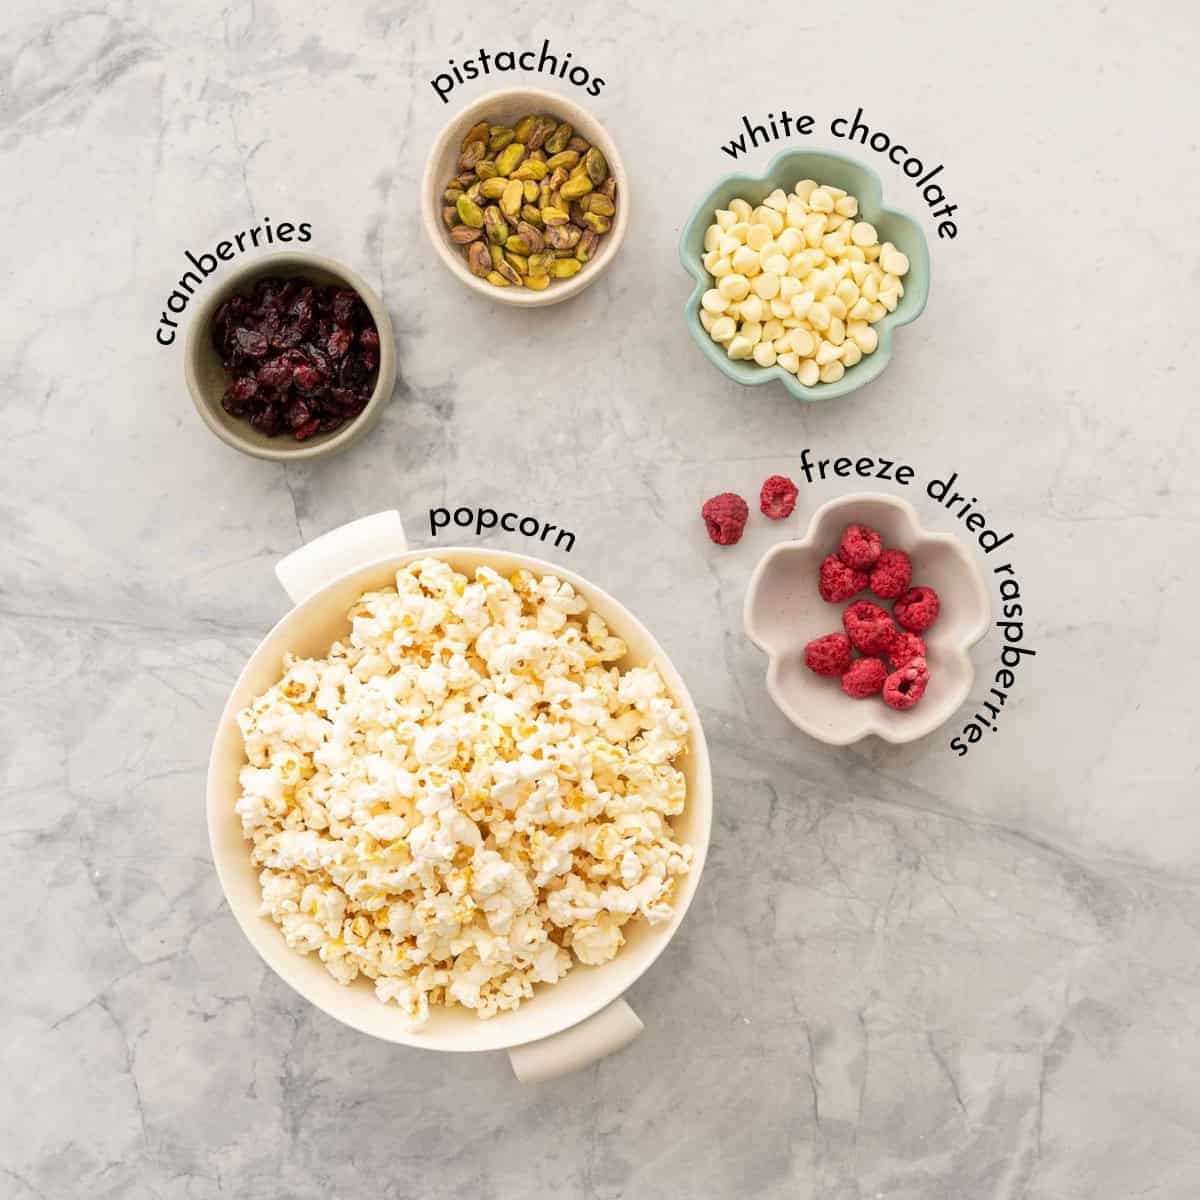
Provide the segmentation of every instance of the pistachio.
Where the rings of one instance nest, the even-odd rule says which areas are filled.
[[[564,200],[571,200],[580,198],[593,190],[593,184],[588,177],[571,177],[563,184],[559,192]]]
[[[451,239],[457,244],[462,245],[466,245],[483,236],[483,230],[466,225],[457,225],[450,232]]]
[[[510,285],[508,280],[496,270],[488,272],[485,276],[488,282],[495,286],[502,287],[506,287]]]
[[[500,175],[509,176],[520,163],[527,149],[521,142],[512,142],[497,155],[496,162],[497,170]]]
[[[566,122],[561,122],[546,140],[544,144],[548,153],[557,154],[565,150],[574,132],[572,126]]]
[[[515,251],[506,250],[505,255],[506,260],[520,275],[528,275],[528,257]]]
[[[540,210],[538,207],[532,204],[526,204],[522,207],[520,215],[523,220],[533,226],[540,227],[543,223]]]
[[[456,184],[464,190],[472,185],[477,179],[476,173],[472,169],[471,171],[463,172],[458,175],[452,183]]]
[[[514,128],[515,140],[524,143],[528,143],[537,119],[535,115],[528,115],[520,120]]]
[[[500,198],[499,204],[504,215],[515,218],[521,208],[524,195],[522,183],[516,180],[509,180]]]
[[[547,227],[565,225],[569,220],[569,212],[555,206],[544,206],[541,210],[541,216],[544,223]]]
[[[489,242],[496,244],[503,244],[509,236],[509,228],[499,208],[490,205],[484,212],[484,223]]]
[[[583,266],[582,262],[575,258],[564,259],[556,260],[552,268],[552,275],[556,278],[562,279],[569,278],[577,273]]]
[[[512,235],[505,238],[504,245],[506,251],[524,256],[528,256],[532,252],[532,248],[528,241],[519,235]],[[527,270],[527,268],[522,268],[522,270]]]
[[[476,166],[475,171],[477,176],[480,181],[485,181],[496,177],[498,173],[494,160],[490,159],[482,159]]]
[[[549,287],[550,279],[548,274],[541,275],[526,275],[522,277],[522,282],[525,287],[531,290],[538,291],[544,290]]]
[[[455,206],[449,205],[442,208],[442,215],[444,223],[451,228],[455,227],[459,221],[459,215]]]
[[[540,194],[540,187],[538,183],[532,180],[528,180],[524,182],[524,199],[526,203],[532,203],[537,200]]]
[[[526,244],[529,248],[528,253],[535,253],[541,251],[544,246],[544,238],[539,230],[526,220],[522,219],[517,223],[517,234]]]
[[[547,161],[547,165],[552,171],[561,168],[569,170],[575,167],[580,162],[580,156],[576,151],[565,150],[553,155]]]
[[[452,205],[456,203],[458,198],[464,194],[464,190],[456,184],[447,187],[443,195],[443,199],[446,204]]]
[[[609,170],[607,162],[603,154],[599,149],[593,147],[585,154],[584,163],[588,176],[594,185],[598,187],[606,181],[609,175]]]
[[[499,200],[509,185],[509,181],[501,177],[497,176],[484,180],[481,184],[480,191],[482,196],[490,200]]]
[[[578,243],[582,235],[582,229],[572,224],[549,226],[546,231],[545,238],[547,244],[557,250],[573,249]]]
[[[575,152],[581,156],[585,154],[590,147],[590,145],[587,140],[578,135],[574,135],[567,144],[567,150]]]
[[[484,158],[488,147],[481,141],[471,141],[460,154],[457,163],[459,170],[464,172],[475,167],[480,160]]]
[[[594,212],[589,212],[584,214],[584,222],[587,228],[599,234],[604,234],[610,231],[612,223],[610,218]]]
[[[599,242],[599,235],[594,231],[589,229],[584,232],[576,249],[575,256],[580,262],[587,262],[594,256]]]
[[[588,210],[583,207],[581,201],[570,201],[569,210],[571,222],[581,227],[585,224],[584,217]]]
[[[474,143],[486,144],[489,136],[489,126],[487,122],[480,122],[470,128],[461,142],[460,151],[466,151],[469,146]]]
[[[551,173],[548,183],[549,189],[553,191],[560,189],[569,177],[567,170],[560,166]]]
[[[533,276],[548,275],[554,262],[554,256],[550,251],[531,254],[528,259],[528,274]]]
[[[526,181],[538,181],[545,177],[548,172],[547,163],[534,159],[528,159],[511,173],[511,178]]]
[[[482,185],[478,180],[466,190],[465,194],[466,198],[478,205],[481,201],[482,197],[481,189]]]
[[[515,131],[509,126],[491,126],[488,142],[488,150],[494,154],[502,150],[508,145],[515,140]]]
[[[600,193],[592,193],[582,198],[578,203],[584,212],[589,212],[608,217],[615,215],[615,205],[612,200]]]
[[[470,245],[468,252],[468,265],[473,274],[480,277],[486,277],[492,269],[492,260],[486,244],[477,240]]]
[[[499,264],[503,262],[503,250],[498,244],[489,244],[488,249],[493,268],[498,268]]]
[[[600,187],[601,193],[608,198],[615,201],[617,187],[615,179],[611,177]]]
[[[543,149],[534,149],[528,152],[527,160],[545,163],[547,158],[547,157]]]
[[[530,150],[540,149],[546,140],[557,127],[558,123],[553,118],[539,116],[535,118],[535,122],[527,143]]]
[[[520,275],[510,262],[507,261],[502,257],[498,263],[495,263],[495,270],[511,284],[518,287],[522,286]]]

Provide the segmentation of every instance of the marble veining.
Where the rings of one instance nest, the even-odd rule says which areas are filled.
[[[1200,1193],[1200,858],[1194,682],[1200,635],[1189,614],[1198,583],[1196,254],[1188,217],[1200,209],[1200,171],[1191,134],[1199,28],[1193,8],[1169,2],[1151,24],[1140,9],[1080,1],[967,8],[939,0],[915,14],[852,0],[829,12],[638,4],[453,8],[432,3],[155,5],[10,2],[0,20],[0,240],[7,306],[0,337],[2,638],[8,717],[0,744],[0,884],[8,946],[0,1038],[0,1195],[14,1199],[283,1197],[919,1200],[1189,1200]],[[706,877],[681,934],[630,997],[648,1027],[635,1048],[552,1084],[522,1089],[502,1056],[444,1057],[371,1042],[311,1010],[261,965],[229,917],[210,863],[201,800],[210,735],[239,666],[284,607],[272,562],[312,536],[363,513],[395,506],[423,544],[431,505],[513,506],[577,533],[562,561],[625,599],[667,647],[701,707],[715,761],[717,821]],[[955,470],[1011,544],[1036,649],[994,735],[958,760],[940,734],[910,746],[825,749],[793,731],[765,697],[760,656],[740,632],[743,589],[757,557],[838,488],[808,487],[788,529],[755,520],[738,548],[711,547],[696,513],[705,496],[794,471],[801,447],[901,458],[924,479]],[[940,163],[964,217],[958,242],[939,242],[907,179],[877,160],[888,202],[918,214],[933,242],[931,301],[880,381],[845,402],[805,408],[779,388],[738,389],[695,352],[678,311],[690,287],[673,245],[693,202],[731,163],[719,150],[743,117],[783,106],[817,116],[813,145],[833,146],[827,121],[854,109]],[[547,37],[608,80],[592,107],[609,125],[635,183],[632,231],[610,274],[564,308],[516,313],[466,294],[423,243],[415,187],[440,122],[485,90],[475,82],[442,105],[428,82],[450,58]],[[340,460],[284,467],[243,458],[207,434],[187,400],[179,351],[154,344],[157,315],[185,259],[263,217],[311,221],[314,249],[354,265],[385,297],[397,332],[401,383],[376,432]],[[909,494],[930,529],[961,529],[921,493]],[[995,633],[974,651],[981,673],[995,669]],[[779,146],[746,157],[759,170]]]

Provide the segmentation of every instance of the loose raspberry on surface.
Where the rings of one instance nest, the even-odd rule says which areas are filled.
[[[861,699],[880,693],[888,676],[887,666],[878,658],[866,657],[855,660],[841,677],[841,686],[844,693],[853,698]]]
[[[881,536],[869,527],[853,523],[844,530],[839,545],[838,556],[849,566],[857,570],[868,570],[874,566],[879,559],[883,549]]]
[[[852,646],[867,655],[882,656],[887,653],[896,632],[890,614],[870,601],[862,600],[849,605],[843,613],[843,624]]]
[[[926,659],[927,649],[924,640],[915,633],[901,630],[896,630],[892,638],[887,651],[887,656],[891,663],[894,670],[898,670],[914,659]]]
[[[829,603],[842,603],[865,589],[869,578],[866,573],[852,569],[834,555],[829,555],[822,561],[819,571],[818,591],[822,598]]]
[[[807,667],[817,675],[831,677],[841,676],[851,665],[851,647],[848,637],[844,634],[829,634],[809,642],[805,648],[805,662]]]
[[[930,675],[925,659],[921,657],[916,657],[887,677],[882,689],[884,702],[897,711],[905,711],[914,707],[924,695],[930,679]]]
[[[919,634],[932,626],[940,611],[940,601],[936,592],[930,587],[914,587],[903,593],[895,602],[894,610],[896,620],[903,628]]]
[[[883,550],[869,574],[869,588],[877,596],[884,599],[895,599],[900,596],[911,586],[912,572],[912,564],[907,554],[900,550],[888,548]]]
[[[716,495],[705,502],[702,508],[702,514],[710,539],[718,545],[734,545],[741,539],[748,518],[749,508],[745,500],[735,493],[727,492]]]
[[[798,492],[797,486],[790,478],[780,475],[772,475],[763,483],[760,493],[760,511],[772,520],[783,519],[791,515],[795,508]]]

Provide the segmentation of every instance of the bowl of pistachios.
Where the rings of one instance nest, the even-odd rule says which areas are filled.
[[[500,302],[530,307],[556,303],[580,292],[599,277],[617,254],[629,222],[629,194],[625,172],[615,143],[597,119],[566,98],[537,88],[496,91],[471,105],[446,124],[430,151],[422,189],[423,218],[432,246],[450,271],[470,288]]]

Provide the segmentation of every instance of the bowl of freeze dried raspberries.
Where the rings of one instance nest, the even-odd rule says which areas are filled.
[[[925,532],[911,504],[887,494],[859,493],[831,500],[815,512],[804,539],[777,544],[762,558],[751,579],[743,611],[748,637],[768,655],[767,690],[778,707],[799,729],[828,744],[846,745],[873,734],[895,744],[917,740],[941,726],[967,698],[975,675],[969,651],[985,634],[992,618],[989,595],[980,567],[955,536]]]
[[[377,295],[358,275],[337,262],[306,253],[288,253],[262,257],[233,272],[207,297],[190,326],[185,358],[186,376],[191,397],[207,426],[226,443],[252,456],[277,461],[310,459],[338,452],[358,441],[376,420],[394,388],[396,372],[394,339],[387,312]]]

